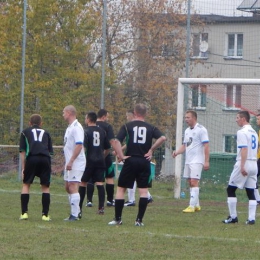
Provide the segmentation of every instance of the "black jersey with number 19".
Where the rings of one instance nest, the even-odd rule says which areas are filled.
[[[152,140],[154,139],[152,138],[157,139],[163,136],[162,132],[157,128],[146,122],[137,120],[134,120],[122,126],[116,138],[122,143],[125,138],[126,140],[126,146],[127,146],[125,155],[128,156],[138,156],[142,157],[148,152],[152,145]]]
[[[49,156],[53,154],[53,150],[51,138],[48,132],[41,128],[37,126],[33,126],[25,129],[21,134],[20,141],[20,146],[19,148],[20,152],[26,151],[26,157],[31,156],[38,156],[38,155],[42,156],[46,156],[51,157]]]

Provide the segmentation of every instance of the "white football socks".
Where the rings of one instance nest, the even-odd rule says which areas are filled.
[[[237,204],[237,198],[235,197],[228,197],[227,200],[229,211],[230,217],[234,219],[235,218],[237,217],[237,212],[236,208]]]

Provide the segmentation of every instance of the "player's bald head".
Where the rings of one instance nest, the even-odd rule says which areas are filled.
[[[69,112],[70,114],[76,116],[77,112],[75,107],[73,105],[69,105],[65,107],[64,110],[65,111]]]

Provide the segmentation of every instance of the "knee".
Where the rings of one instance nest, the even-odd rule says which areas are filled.
[[[106,178],[106,184],[114,184],[114,179],[112,178]]]
[[[245,188],[247,189],[246,190],[247,196],[249,200],[255,200],[254,189]]]
[[[194,187],[198,187],[199,185],[199,180],[195,179],[190,179],[189,184],[190,182],[190,187],[193,188]]]
[[[232,186],[228,186],[227,189],[227,193],[228,197],[236,197],[236,193],[235,193],[237,188]]]

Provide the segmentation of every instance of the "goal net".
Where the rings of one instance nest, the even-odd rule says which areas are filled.
[[[183,133],[187,126],[184,120],[185,110],[192,109],[196,111],[198,115],[198,122],[207,128],[210,142],[210,168],[207,172],[202,172],[202,177],[200,183],[201,190],[207,192],[207,199],[217,193],[217,189],[223,190],[226,186],[235,161],[236,153],[236,133],[239,128],[235,121],[237,112],[241,110],[248,110],[251,116],[251,123],[254,129],[258,131],[255,117],[260,111],[260,79],[210,78],[180,78],[178,82],[178,98],[177,111],[176,134],[176,149],[182,145]],[[182,177],[185,155],[175,157],[175,174],[174,197],[179,199],[181,191],[189,193],[188,189]]]

